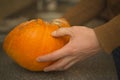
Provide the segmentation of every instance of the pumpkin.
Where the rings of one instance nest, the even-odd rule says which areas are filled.
[[[10,57],[18,64],[22,67],[31,71],[41,71],[46,67],[53,63],[54,62],[48,61],[50,62],[37,62],[36,59],[37,57],[45,55],[50,53],[58,49],[59,49],[65,45],[69,40],[68,36],[60,37],[56,38],[52,36],[51,37],[51,32],[52,32],[60,27],[54,23],[56,22],[50,23],[46,22],[41,19],[35,19],[37,20],[32,20],[25,22],[24,22],[17,26],[11,31],[10,32],[6,37],[3,44],[3,48],[4,50],[8,55]],[[62,22],[62,27],[69,27],[69,24],[65,22],[66,23]],[[64,21],[63,19],[62,21]]]

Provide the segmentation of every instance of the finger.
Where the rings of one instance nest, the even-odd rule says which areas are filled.
[[[77,60],[74,60],[65,66],[64,67],[63,69],[65,70],[69,68],[73,65],[79,61],[79,59],[75,59]]]
[[[67,64],[69,65],[64,66],[64,70],[68,69],[69,68],[73,65],[79,61],[80,62],[84,61],[86,58],[89,58],[87,57],[76,56],[78,57],[69,63]]]
[[[72,36],[72,32],[70,28],[61,28],[57,30],[53,32],[52,31],[52,36],[57,37],[64,36],[69,35],[67,36]]]
[[[64,66],[65,66],[72,61],[75,57],[71,56],[73,57],[70,56],[68,57],[64,57],[66,58],[61,59],[49,66],[44,69],[45,72],[52,71],[59,71],[63,70]]]
[[[72,50],[66,46],[68,45],[65,46],[62,48],[51,53],[44,56],[38,57],[37,60],[39,62],[54,61],[57,60],[63,57],[70,55],[72,53],[70,51]]]

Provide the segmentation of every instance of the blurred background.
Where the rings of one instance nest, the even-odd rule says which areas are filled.
[[[71,7],[75,5],[78,1],[81,1],[79,0],[0,0],[0,43],[2,43],[5,36],[10,30],[20,23],[24,21],[33,19],[38,18],[42,18],[44,20],[50,21],[51,19],[58,18],[62,16],[66,10],[67,10]]]

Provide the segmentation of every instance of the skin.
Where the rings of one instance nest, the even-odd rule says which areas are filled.
[[[91,28],[89,28],[85,26],[72,26],[74,27],[66,28],[61,28],[57,30],[52,33],[52,36],[57,37],[65,36],[66,35],[70,36],[70,41],[62,48],[53,52],[50,54],[40,57],[37,58],[37,61],[40,62],[53,61],[57,60],[57,61],[44,69],[45,72],[52,71],[62,71],[67,69],[71,67],[71,66],[79,61],[82,61],[96,54],[97,54],[97,52],[101,50],[101,48],[95,34],[94,30]]]
[[[67,69],[71,67],[71,66],[79,61],[82,61],[96,54],[97,54],[98,51],[102,49],[101,48],[95,34],[94,30],[85,26],[73,26],[69,28],[61,28],[54,32],[52,34],[53,37],[59,37],[67,35],[70,36],[70,40],[68,44],[67,44],[62,48],[47,55],[40,57],[37,58],[37,61],[40,62],[52,61],[56,60],[56,62],[45,68],[44,71],[48,72],[49,71],[62,71]],[[67,19],[70,24],[73,25],[80,25],[87,22],[88,21],[96,16],[98,16],[105,7],[106,0],[91,0],[91,3],[90,0],[82,0],[74,7],[73,7],[69,10],[63,15],[63,18]]]

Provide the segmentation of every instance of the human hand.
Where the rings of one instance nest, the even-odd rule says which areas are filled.
[[[79,61],[82,61],[91,56],[96,54],[100,49],[100,46],[95,34],[95,33],[93,29],[82,26],[72,26],[74,27],[66,28],[61,28],[57,30],[52,33],[52,36],[57,37],[65,36],[66,35],[70,36],[70,40],[64,47],[49,54],[41,57],[38,57],[37,60],[39,62],[53,61],[57,61],[56,62],[45,68],[44,71],[59,71],[68,69],[70,67],[74,64]]]

